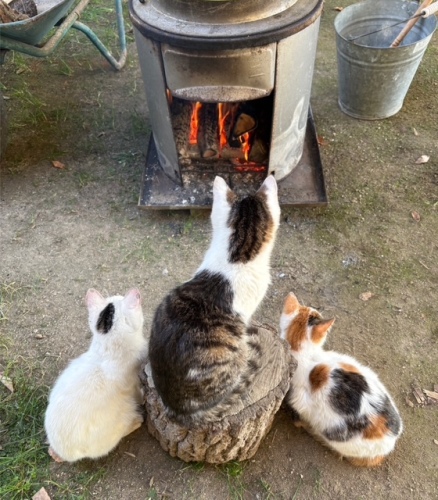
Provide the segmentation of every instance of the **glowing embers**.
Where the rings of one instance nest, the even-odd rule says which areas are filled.
[[[215,161],[223,165],[228,164],[238,171],[266,171],[269,155],[269,149],[272,112],[272,99],[266,98],[255,101],[236,103],[206,103],[185,101],[174,97],[171,104],[172,120],[180,163],[186,166],[199,161],[206,165],[213,165]]]

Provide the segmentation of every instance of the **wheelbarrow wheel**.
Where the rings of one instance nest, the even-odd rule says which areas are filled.
[[[2,94],[0,90],[0,157],[1,157],[6,147],[7,143],[7,115],[5,102]]]

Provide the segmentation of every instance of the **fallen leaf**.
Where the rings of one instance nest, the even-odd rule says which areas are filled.
[[[417,131],[415,127],[413,127],[413,132],[415,136],[419,136],[419,132]]]
[[[363,301],[367,301],[374,295],[373,293],[368,291],[368,292],[361,293],[359,296],[359,299]]]
[[[0,374],[0,382],[12,393],[14,393],[14,389],[12,381],[9,377],[5,376],[1,373]]]
[[[412,218],[417,222],[419,222],[421,219],[420,214],[418,212],[414,211],[411,214]]]
[[[428,162],[430,158],[430,156],[426,155],[421,155],[415,162],[415,164],[423,164]]]
[[[54,168],[61,169],[65,169],[65,165],[59,161],[55,160],[51,162],[53,163],[52,164]]]
[[[437,446],[438,444],[438,440],[434,439],[433,441]]]
[[[408,398],[406,398],[406,402],[409,407],[414,407],[414,405],[412,401]]]
[[[317,141],[320,146],[326,146],[328,143],[323,136],[317,136]]]
[[[343,7],[335,7],[333,10],[340,12],[345,8]]]
[[[32,500],[51,500],[50,497],[44,487],[42,487],[32,498]]]

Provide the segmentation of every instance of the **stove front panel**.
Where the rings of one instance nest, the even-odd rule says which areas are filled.
[[[162,44],[162,53],[167,85],[173,96],[194,101],[209,102],[231,102],[251,100],[267,96],[271,93],[274,87],[276,54],[276,43],[261,47],[232,50],[210,51],[193,51],[172,47],[166,44]]]

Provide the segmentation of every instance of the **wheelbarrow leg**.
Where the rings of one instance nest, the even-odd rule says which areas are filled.
[[[127,54],[125,30],[122,8],[122,0],[115,0],[119,44],[120,48],[120,55],[119,60],[115,59],[98,37],[88,26],[78,21],[73,23],[72,27],[80,31],[86,35],[111,65],[117,70],[121,70],[126,62]]]

